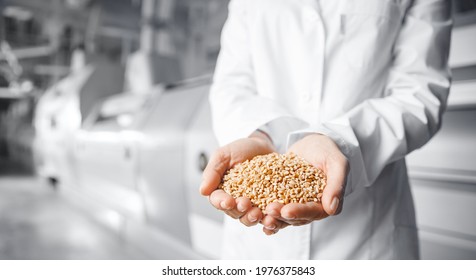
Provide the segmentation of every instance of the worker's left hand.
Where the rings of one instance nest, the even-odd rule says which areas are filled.
[[[266,209],[267,214],[261,222],[264,226],[263,231],[268,235],[275,234],[280,230],[290,225],[297,226],[308,224],[314,221],[322,219],[332,215],[336,215],[340,213],[342,209],[345,183],[349,170],[349,166],[347,158],[343,155],[339,148],[332,139],[324,135],[318,134],[313,134],[305,137],[291,146],[288,152],[293,153],[301,157],[316,167],[324,171],[327,176],[327,184],[324,190],[322,198],[322,203],[311,202],[305,203],[292,203],[285,205],[275,202],[268,205]]]

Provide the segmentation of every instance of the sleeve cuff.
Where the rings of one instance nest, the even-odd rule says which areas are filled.
[[[278,153],[285,153],[287,149],[288,145],[287,146],[288,138],[289,134],[293,131],[301,129],[307,126],[307,123],[299,119],[290,117],[281,117],[271,121],[260,127],[258,129],[267,134],[271,139]]]

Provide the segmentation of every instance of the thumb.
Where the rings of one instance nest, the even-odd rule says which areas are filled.
[[[206,167],[203,173],[202,182],[200,186],[200,193],[205,196],[209,196],[213,191],[217,189],[217,188],[220,183],[223,176],[227,170],[230,164],[230,154],[228,150],[229,149],[221,148],[214,153]]]
[[[327,185],[323,191],[322,202],[323,207],[326,213],[330,215],[335,215],[340,213],[342,209],[343,198],[345,189],[346,182],[346,178],[348,173],[348,164],[346,160],[342,162],[338,162],[334,161],[330,162],[326,165],[327,177]]]

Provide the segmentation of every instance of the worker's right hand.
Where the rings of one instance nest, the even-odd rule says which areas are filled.
[[[263,219],[263,212],[257,207],[252,207],[251,202],[248,198],[242,197],[235,199],[221,189],[217,189],[226,171],[235,165],[258,155],[265,155],[276,151],[271,141],[266,134],[258,131],[253,133],[250,137],[238,140],[218,149],[211,158],[203,173],[203,177],[200,189],[201,194],[209,197],[209,202],[217,209],[223,211],[228,215],[235,219],[239,219],[244,225],[249,226],[255,225]]]

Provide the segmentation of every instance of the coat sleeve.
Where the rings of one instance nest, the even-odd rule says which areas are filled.
[[[271,99],[257,95],[252,58],[250,48],[248,25],[247,0],[231,0],[229,6],[229,14],[222,31],[221,40],[221,48],[217,63],[209,98],[211,106],[213,128],[220,146],[241,138],[248,137],[252,132],[269,124],[278,122],[289,126],[289,132],[299,127],[293,124],[299,121],[291,115],[288,110]],[[286,138],[284,137],[272,137],[276,138]]]
[[[450,1],[442,0],[415,0],[408,10],[401,30],[397,38],[394,48],[394,60],[387,83],[385,97],[367,100],[343,115],[333,120],[324,123],[313,131],[329,135],[340,147],[349,160],[351,170],[347,182],[346,195],[352,192],[355,188],[369,186],[375,181],[386,165],[404,157],[409,153],[425,144],[440,129],[442,116],[445,109],[450,85],[450,72],[448,66],[449,45],[452,23],[450,10]],[[289,139],[291,143],[302,137],[305,132],[296,132],[291,134]]]

